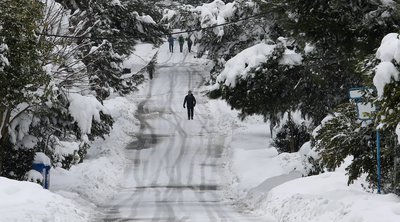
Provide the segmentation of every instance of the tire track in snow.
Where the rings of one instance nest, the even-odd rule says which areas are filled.
[[[156,222],[210,221],[242,222],[240,214],[233,211],[226,202],[221,201],[221,175],[223,171],[218,168],[223,165],[220,154],[224,144],[224,139],[223,135],[216,133],[212,126],[213,121],[208,114],[208,108],[202,104],[201,99],[196,107],[194,126],[200,125],[199,131],[193,135],[184,130],[193,122],[186,123],[186,113],[175,109],[173,104],[180,100],[177,96],[185,91],[185,86],[189,89],[196,89],[205,82],[204,70],[200,64],[181,63],[170,64],[176,60],[172,53],[164,64],[158,64],[154,79],[150,83],[158,84],[158,88],[150,86],[145,99],[140,103],[136,114],[140,122],[140,129],[137,135],[139,141],[136,145],[144,148],[135,150],[129,153],[134,153],[132,176],[136,182],[136,187],[124,190],[123,197],[116,201],[111,211],[117,212],[108,218],[114,221],[152,221]],[[189,61],[189,56],[186,52],[180,61]],[[150,114],[158,112],[155,119]],[[165,126],[167,133],[160,132]],[[125,168],[129,175],[129,165]],[[199,92],[195,92],[195,96],[199,95]]]

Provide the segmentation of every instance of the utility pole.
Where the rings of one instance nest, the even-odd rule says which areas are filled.
[[[381,148],[380,143],[380,129],[376,129],[376,135],[377,153],[377,178],[378,182],[377,186],[377,193],[380,194],[381,192],[381,163],[380,156],[381,158],[380,152]]]
[[[393,188],[394,192],[398,195],[400,194],[400,147],[398,144],[397,138],[395,134],[393,137],[395,138],[394,141],[394,167],[393,172],[394,170],[393,181]]]

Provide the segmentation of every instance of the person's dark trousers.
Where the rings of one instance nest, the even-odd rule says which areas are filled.
[[[180,44],[180,52],[184,51],[183,50],[183,44]]]
[[[192,119],[193,120],[194,111],[194,107],[187,107],[188,114],[188,118],[189,120]]]
[[[188,44],[188,51],[191,52],[191,44]]]
[[[173,52],[173,44],[169,44],[169,48],[170,52]]]

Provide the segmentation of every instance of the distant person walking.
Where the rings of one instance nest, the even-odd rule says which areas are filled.
[[[180,52],[182,53],[183,52],[184,38],[181,34],[178,39],[179,44],[180,48]]]
[[[189,89],[188,94],[189,95],[186,95],[184,99],[183,108],[186,108],[185,105],[187,106],[188,118],[188,120],[193,120],[194,110],[194,108],[196,104],[196,100],[191,91]]]
[[[189,54],[191,51],[192,43],[193,43],[190,37],[190,35],[187,39],[187,42]]]
[[[170,52],[173,53],[174,42],[174,38],[170,35],[168,36],[169,48]]]
[[[152,79],[153,79],[153,75],[155,70],[155,61],[153,60],[151,60],[147,66],[147,71],[149,74],[149,78]]]

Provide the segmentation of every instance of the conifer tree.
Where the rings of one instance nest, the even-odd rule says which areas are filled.
[[[267,2],[258,1],[262,10],[275,18],[273,27],[281,34],[294,39],[299,47],[305,49],[303,60],[304,71],[299,86],[303,88],[303,96],[299,98],[300,108],[303,114],[313,118],[316,124],[337,105],[346,101],[348,88],[362,85],[362,75],[357,68],[360,60],[371,53],[379,45],[380,39],[376,36],[383,36],[387,33],[398,29],[399,16],[396,12],[397,3],[385,4],[378,0],[356,1],[335,0],[331,1],[282,0],[272,0]],[[314,50],[307,50],[305,45],[311,45]]]
[[[38,42],[38,38],[35,33],[42,15],[42,5],[37,1],[24,0],[16,1],[5,0],[0,2],[0,46],[3,59],[0,71],[0,117],[1,121],[0,130],[1,131],[0,138],[0,173],[4,174],[4,160],[7,154],[11,152],[10,147],[6,145],[9,143],[10,136],[8,130],[10,122],[14,119],[28,107],[32,106],[36,99],[35,92],[48,82],[49,78],[43,70],[40,58],[44,48]],[[21,104],[26,104],[22,107],[17,106]],[[11,112],[14,113],[12,118]]]
[[[97,97],[102,100],[108,96],[110,91],[118,92],[122,94],[127,93],[135,89],[135,84],[143,78],[138,78],[133,75],[130,79],[122,78],[122,69],[121,65],[124,57],[128,55],[132,52],[137,41],[148,42],[156,44],[161,44],[161,36],[166,33],[165,29],[159,25],[148,15],[143,15],[143,13],[151,13],[152,17],[160,17],[157,10],[145,6],[144,2],[138,1],[122,0],[119,5],[114,2],[105,0],[97,0],[82,3],[82,11],[74,14],[71,19],[71,27],[76,35],[85,37],[78,42],[83,55],[82,59],[86,66],[90,81],[91,88],[97,93]]]
[[[313,143],[320,155],[319,161],[322,165],[321,169],[325,168],[331,172],[343,164],[345,159],[349,157],[353,159],[349,166],[345,169],[348,173],[348,184],[352,183],[364,173],[367,175],[367,180],[370,188],[377,188],[377,182],[376,135],[376,127],[373,121],[363,122],[357,119],[355,104],[351,103],[345,103],[338,106],[335,111],[316,131],[315,137],[313,139]],[[393,168],[394,154],[395,150],[393,146],[395,141],[393,134],[388,130],[382,131],[381,148],[381,158],[382,184],[383,190],[388,192],[393,191]]]

